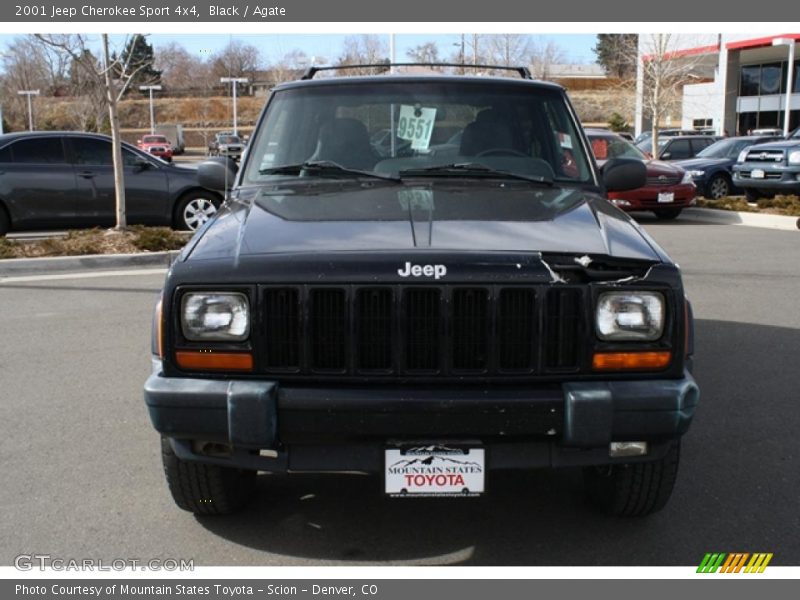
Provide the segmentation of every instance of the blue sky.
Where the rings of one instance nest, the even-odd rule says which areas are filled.
[[[147,37],[155,47],[162,46],[174,41],[184,46],[189,52],[207,55],[223,47],[232,39],[236,38],[261,48],[264,58],[271,62],[281,58],[285,54],[295,49],[303,50],[308,56],[323,57],[329,61],[336,58],[340,53],[346,34],[223,34],[216,35],[202,34],[191,35],[168,34],[152,34]],[[549,40],[557,43],[563,50],[569,63],[593,63],[595,59],[592,49],[596,41],[596,34],[570,34],[552,35],[532,34],[531,39],[538,44],[546,44]],[[456,44],[460,45],[460,34],[396,34],[396,56],[398,61],[406,60],[406,50],[426,42],[433,41],[437,42],[441,54],[446,57],[456,50]],[[2,34],[0,38],[0,49],[14,40],[14,35]],[[122,36],[111,36],[119,41]]]

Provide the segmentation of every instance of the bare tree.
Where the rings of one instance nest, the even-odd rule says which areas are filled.
[[[336,64],[341,66],[350,65],[388,63],[388,50],[384,39],[376,35],[363,34],[358,36],[348,36],[344,41],[343,50]],[[388,70],[388,66],[386,69],[362,68],[349,69],[348,73],[355,75],[366,75]]]
[[[427,42],[419,45],[407,50],[406,54],[409,59],[414,62],[427,63],[433,63],[440,62],[439,48],[435,42]]]
[[[306,53],[299,49],[295,49],[285,54],[281,59],[270,65],[268,69],[270,82],[275,84],[298,79],[307,68],[311,66],[312,60]],[[313,60],[320,60],[316,56]]]
[[[663,120],[669,115],[680,110],[684,85],[692,81],[690,75],[698,67],[700,56],[684,56],[675,53],[681,46],[681,36],[674,34],[641,34],[639,38],[638,61],[638,68],[640,72],[637,83],[637,100],[641,105],[642,115],[651,122],[653,155],[657,154],[658,142],[658,129]]]
[[[489,40],[489,47],[490,59],[492,63],[504,66],[516,66],[521,65],[526,66],[531,55],[532,45],[530,36],[521,34],[500,34],[496,35],[492,35]]]
[[[256,47],[245,43],[240,40],[233,40],[218,53],[211,58],[212,74],[218,82],[220,77],[245,77],[252,81],[256,79],[259,72],[262,68],[263,62],[260,50]]]
[[[72,61],[97,88],[104,90],[107,105],[112,138],[113,159],[116,201],[116,230],[121,231],[127,228],[125,204],[124,167],[122,160],[121,141],[117,104],[131,86],[139,71],[148,65],[142,64],[131,66],[132,53],[125,53],[112,60],[108,34],[101,34],[103,61],[99,65],[89,47],[88,37],[83,34],[35,34],[42,44],[66,54]],[[127,39],[123,46],[127,45]]]
[[[180,44],[176,42],[172,42],[156,48],[154,68],[161,72],[161,81],[165,88],[172,91],[193,89],[206,87],[206,84],[212,80],[211,66],[201,57],[190,53]],[[218,83],[218,78],[214,83]]]
[[[546,80],[551,77],[553,65],[566,62],[566,54],[563,48],[553,41],[550,40],[543,43],[539,42],[533,42],[531,46],[530,58],[532,75],[537,79]]]

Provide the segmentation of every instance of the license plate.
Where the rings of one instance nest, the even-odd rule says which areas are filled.
[[[674,202],[674,192],[663,192],[658,194],[658,198],[657,199],[659,203],[670,203]]]
[[[758,169],[754,169],[751,173],[751,178],[756,179],[763,179],[765,178],[765,174],[764,170]]]
[[[450,446],[439,444],[431,444],[396,448],[386,448],[385,453],[385,493],[394,497],[469,496],[477,496],[484,492],[485,478],[485,453],[483,448]]]

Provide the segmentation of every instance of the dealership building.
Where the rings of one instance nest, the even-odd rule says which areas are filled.
[[[795,42],[800,40],[800,33],[777,33],[773,35],[723,34],[670,36],[670,46],[661,56],[685,66],[686,79],[698,81],[683,86],[680,122],[676,119],[667,125],[684,129],[714,128],[718,134],[743,135],[754,129],[774,128],[783,129],[787,89],[791,92],[789,119],[789,131],[800,125],[800,55],[795,60]],[[644,74],[642,63],[652,56],[654,34],[642,34],[639,39],[639,67],[637,79],[636,126],[637,134],[650,128],[642,97]],[[786,85],[791,72],[791,86]],[[789,69],[790,56],[794,65]]]

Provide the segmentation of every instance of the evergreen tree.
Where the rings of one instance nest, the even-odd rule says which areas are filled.
[[[597,57],[596,62],[601,65],[609,76],[626,79],[635,77],[638,52],[638,34],[597,34],[597,43],[593,50]]]
[[[134,34],[128,41],[118,60],[115,61],[116,57],[112,57],[112,62],[118,65],[115,70],[133,74],[129,89],[137,89],[141,85],[156,85],[160,83],[162,73],[154,68],[155,57],[152,45],[148,43],[145,36],[141,34]]]

